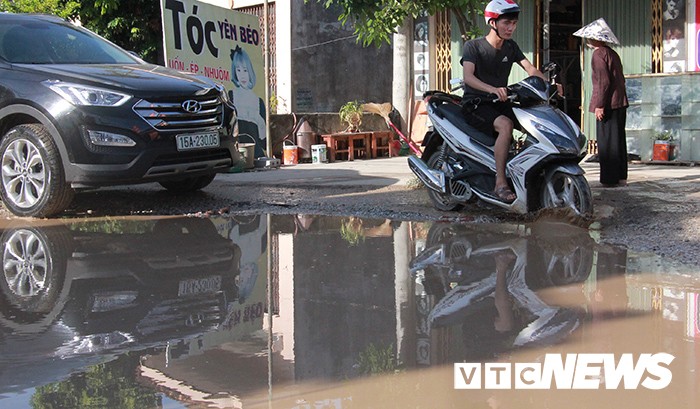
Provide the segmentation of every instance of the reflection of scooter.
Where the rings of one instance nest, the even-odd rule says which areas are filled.
[[[465,336],[471,339],[473,348],[489,354],[518,347],[553,344],[565,338],[579,326],[582,314],[572,308],[564,308],[544,302],[535,291],[539,289],[583,282],[590,274],[593,256],[592,241],[588,235],[548,238],[509,233],[490,232],[480,229],[471,229],[462,225],[436,224],[429,230],[426,249],[412,260],[410,268],[418,283],[423,285],[426,293],[435,297],[435,303],[427,318],[430,328],[436,328],[462,324]]]

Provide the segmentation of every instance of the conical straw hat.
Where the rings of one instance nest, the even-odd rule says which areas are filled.
[[[585,26],[573,33],[574,36],[591,39],[613,44],[620,45],[619,41],[614,34],[603,18],[600,18]]]

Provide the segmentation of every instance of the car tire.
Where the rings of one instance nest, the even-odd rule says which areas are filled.
[[[47,326],[57,318],[67,300],[70,282],[66,282],[66,273],[67,259],[70,254],[71,236],[66,226],[35,227],[15,223],[6,227],[0,237],[0,255],[2,259],[2,271],[0,278],[0,321],[6,325],[11,322],[26,329],[44,321]]]
[[[187,193],[203,189],[211,183],[217,174],[209,174],[211,175],[198,176],[175,180],[159,182],[162,187],[173,193]]]
[[[0,180],[0,196],[6,208],[15,215],[23,217],[48,217],[64,211],[72,201],[74,192],[66,182],[59,152],[51,136],[44,126],[39,124],[24,124],[13,127],[2,138],[0,145],[0,159],[1,163]]]

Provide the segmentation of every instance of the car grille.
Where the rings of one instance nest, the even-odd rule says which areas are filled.
[[[223,105],[219,99],[218,94],[211,93],[201,96],[192,96],[166,100],[142,100],[133,106],[134,111],[154,128],[159,131],[192,131],[220,126],[223,124]],[[196,105],[190,101],[196,101],[199,108],[197,112],[189,112],[185,110],[184,105]]]
[[[228,246],[220,250],[212,249],[203,250],[198,254],[186,254],[182,251],[178,251],[171,254],[164,254],[161,252],[155,252],[150,256],[144,256],[142,260],[151,269],[157,271],[162,271],[180,268],[196,268],[198,272],[204,268],[218,264],[224,266],[233,264],[233,250]],[[207,247],[212,247],[210,243]]]
[[[164,300],[152,308],[148,313],[136,326],[137,332],[149,338],[155,336],[159,339],[173,338],[196,333],[202,333],[217,327],[223,320],[224,312],[221,308],[221,293],[217,294],[210,294],[174,299]]]
[[[215,150],[207,150],[186,152],[182,152],[170,154],[159,155],[154,161],[153,166],[165,166],[186,163],[194,163],[210,161],[230,160],[231,158],[228,150],[224,149],[219,149]]]
[[[187,152],[181,152],[174,154],[159,155],[155,160],[153,164],[143,177],[157,177],[167,175],[172,175],[185,174],[193,172],[199,172],[207,170],[214,171],[220,171],[229,168],[233,165],[232,159],[228,150],[224,149],[219,149],[215,150],[207,150]]]

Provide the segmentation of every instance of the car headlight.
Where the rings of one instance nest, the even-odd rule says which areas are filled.
[[[219,94],[221,102],[232,108],[235,108],[229,93],[224,86],[220,84],[216,84],[216,88],[219,92]]]
[[[221,99],[222,97],[222,102],[227,102],[228,100],[228,96],[227,92],[225,88],[222,84],[216,83],[215,85],[215,89],[219,92]]]
[[[131,95],[121,93],[101,88],[70,83],[51,81],[44,81],[43,84],[58,94],[66,100],[75,105],[82,106],[120,106],[130,99]]]

